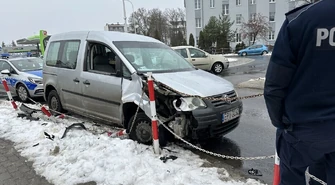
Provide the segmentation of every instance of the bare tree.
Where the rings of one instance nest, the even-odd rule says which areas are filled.
[[[254,44],[256,40],[256,38],[261,38],[266,40],[267,38],[268,33],[271,29],[269,22],[266,16],[261,15],[263,14],[258,13],[258,14],[246,22],[242,22],[242,26],[240,31],[241,31],[243,39],[248,37],[251,41],[252,39],[252,44]]]
[[[4,41],[2,41],[2,47],[6,47],[6,45]]]
[[[166,9],[164,13],[168,21],[169,30],[168,28],[169,33],[169,37],[171,41],[170,45],[174,46],[183,44],[181,42],[186,39],[186,20],[185,22],[186,17],[185,12],[183,9],[179,8],[177,9]]]
[[[131,29],[133,33],[136,25],[136,31],[138,34],[147,35],[148,35],[149,29],[149,12],[144,8],[139,8],[138,10],[133,13],[132,14],[129,19],[130,26],[130,30]]]
[[[149,26],[148,35],[152,37],[154,37],[157,30],[160,35],[161,41],[162,41],[166,43],[168,39],[168,20],[164,13],[159,9],[158,8],[154,8],[156,9],[149,10],[149,16],[148,18],[149,22]]]

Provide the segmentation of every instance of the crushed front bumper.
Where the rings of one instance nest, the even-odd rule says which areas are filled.
[[[209,106],[205,109],[198,109],[191,112],[193,116],[191,121],[192,135],[192,139],[203,140],[220,137],[230,132],[236,128],[239,124],[241,115],[243,110],[243,105],[241,101],[237,100],[230,104],[221,104],[218,106],[214,104],[207,100],[206,99],[206,104]],[[238,117],[223,123],[222,122],[222,115],[234,109],[239,109],[239,115]]]

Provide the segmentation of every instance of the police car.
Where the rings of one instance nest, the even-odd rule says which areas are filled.
[[[19,58],[0,59],[0,68],[1,76],[5,78],[7,82],[9,88],[13,96],[17,96],[23,102],[29,101],[29,98],[42,97],[44,92],[43,88],[42,79],[43,59],[35,57],[29,57],[23,58]],[[5,92],[5,88],[0,80],[0,92]]]

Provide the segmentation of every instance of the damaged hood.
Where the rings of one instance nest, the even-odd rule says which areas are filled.
[[[176,90],[186,94],[193,95],[197,95],[203,97],[211,96],[221,94],[230,91],[234,90],[234,87],[232,83],[218,76],[212,74],[208,72],[201,70],[195,70],[191,71],[180,72],[170,73],[159,73],[153,74],[154,79]]]

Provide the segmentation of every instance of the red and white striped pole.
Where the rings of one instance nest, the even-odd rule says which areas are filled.
[[[275,152],[275,159],[274,172],[273,181],[273,185],[279,185],[280,181],[280,158],[278,156],[277,152]]]
[[[153,145],[155,154],[160,154],[159,144],[158,131],[158,124],[156,112],[155,98],[154,85],[152,77],[152,73],[150,72],[147,73],[148,77],[148,85],[150,104],[151,113],[152,129]]]
[[[9,100],[11,103],[14,109],[17,110],[18,107],[17,106],[15,102],[16,101],[14,101],[8,86],[6,79],[2,76],[1,79],[3,85],[5,90],[6,90],[7,95],[9,99]]]

